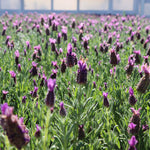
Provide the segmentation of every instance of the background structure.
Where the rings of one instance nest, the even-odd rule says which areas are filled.
[[[149,17],[150,17],[150,0],[0,0],[0,14],[5,13],[3,12],[7,11],[10,13],[17,12],[15,13],[28,12],[35,12],[35,11],[40,13],[49,12],[59,12],[66,11],[64,12],[83,13],[87,13],[106,14],[112,14],[121,13],[119,14],[127,13],[125,14],[143,15]]]

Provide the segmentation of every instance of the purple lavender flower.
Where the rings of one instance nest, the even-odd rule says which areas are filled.
[[[146,125],[142,125],[142,128],[143,132],[149,129],[149,127],[146,123]]]
[[[30,73],[33,77],[34,76],[38,74],[37,66],[37,63],[33,62],[32,63],[32,67],[30,71]]]
[[[136,123],[135,125],[132,121],[131,124],[130,122],[128,126],[129,128],[128,132],[132,134],[136,134],[135,130],[136,131],[135,129],[136,125]]]
[[[57,44],[60,44],[61,42],[61,37],[62,37],[61,33],[58,33],[57,38]]]
[[[77,39],[74,37],[72,37],[72,42],[74,45],[74,49],[77,45]]]
[[[42,79],[40,85],[40,86],[44,86],[45,82],[45,81],[47,78],[43,72],[43,74]]]
[[[15,60],[17,66],[19,63],[19,55],[20,55],[18,50],[15,51],[15,57],[16,55]]]
[[[23,96],[22,99],[22,103],[26,103],[26,101],[27,97],[25,96]]]
[[[41,136],[41,127],[37,124],[36,123],[36,128],[35,137],[38,138]]]
[[[141,53],[139,49],[138,51],[134,51],[135,57],[135,63],[139,64],[140,62],[140,57]]]
[[[52,65],[56,68],[54,69],[58,69],[59,68],[57,64],[57,61],[52,61]]]
[[[125,70],[127,74],[127,76],[130,76],[132,73],[135,61],[135,57],[134,59],[133,55],[130,55],[128,60],[128,64],[125,68]]]
[[[25,48],[24,51],[24,56],[26,56],[27,52]]]
[[[62,61],[61,68],[61,72],[64,73],[66,69],[67,65],[66,66],[65,57]]]
[[[114,67],[115,66],[120,62],[120,57],[118,53],[117,55],[114,49],[113,49],[111,50],[110,51],[110,65],[111,63]]]
[[[13,107],[8,106],[8,105],[9,104],[5,103],[1,105],[1,110],[2,114],[1,119],[1,125],[3,128],[8,137],[9,140],[12,145],[16,146],[17,149],[21,149],[21,148],[29,143],[30,139],[30,137],[28,133],[28,129],[26,127],[23,123],[23,118],[18,119],[17,115],[14,115],[13,112]]]
[[[47,85],[48,89],[48,94],[47,92],[46,100],[45,101],[47,106],[52,107],[54,106],[55,96],[54,90],[56,83],[56,79],[51,79],[51,77],[48,81]]]
[[[130,120],[130,123],[134,123],[136,125],[134,129],[131,130],[129,127],[129,131],[128,129],[129,133],[136,134],[138,134],[140,127],[140,112],[141,108],[140,108],[137,110],[136,110],[133,108],[131,108],[131,110],[133,113],[133,114]]]
[[[8,95],[8,91],[3,90],[2,92],[3,94],[3,98],[1,99],[5,100],[6,98],[7,93]]]
[[[51,49],[52,51],[56,51],[56,45],[55,47],[56,39],[50,38],[49,40],[51,44]]]
[[[78,139],[81,140],[85,138],[84,125],[82,124],[83,125],[79,125],[78,134]]]
[[[144,71],[145,74],[144,75],[140,80],[138,84],[137,85],[137,91],[141,93],[145,93],[150,83],[150,77],[149,79],[150,71],[150,67],[148,66],[146,65],[148,64],[145,64],[141,66],[141,71]]]
[[[64,103],[62,102],[60,102],[60,111],[59,112],[62,117],[65,117],[66,115],[66,110],[64,106]]]
[[[6,35],[7,26],[5,26],[3,27],[2,36],[4,36]]]
[[[137,141],[135,136],[132,136],[130,140],[128,142],[130,146],[128,150],[136,150],[135,145],[139,142]]]
[[[33,81],[33,85],[36,86],[37,86],[37,84],[34,78]]]
[[[149,55],[145,56],[143,56],[144,60],[144,63],[148,65],[149,65],[148,59]]]
[[[67,28],[63,28],[62,31],[62,36],[64,39],[65,42],[67,39]]]
[[[78,62],[79,70],[78,68],[77,79],[77,83],[81,84],[85,84],[87,81],[87,67],[86,62],[83,61],[85,60],[79,60]]]
[[[9,71],[9,72],[11,76],[14,80],[15,85],[16,83],[16,73],[13,71]]]
[[[76,23],[75,22],[75,18],[72,19],[72,23],[71,27],[74,29],[75,29]]]
[[[33,92],[32,93],[32,97],[37,97],[38,95],[37,96],[38,87],[35,86]]]
[[[7,45],[9,41],[9,40],[11,37],[12,36],[7,36],[6,39],[5,44]]]
[[[46,35],[49,36],[50,34],[49,25],[45,24],[44,24]]]
[[[83,45],[86,51],[87,50],[89,49],[88,43],[89,39],[90,38],[86,36],[82,38],[83,41]]]
[[[5,104],[1,104],[1,111],[2,115],[4,115],[9,116],[13,114],[13,110],[14,108],[13,107],[9,107],[7,103],[3,103]]]
[[[97,82],[93,81],[93,88],[96,88],[96,83]]]
[[[103,103],[105,107],[109,107],[109,102],[107,97],[108,95],[108,93],[103,92],[104,100],[103,98]]]
[[[137,101],[137,99],[135,98],[133,89],[130,87],[129,88],[129,93],[130,97],[129,95],[129,101],[130,105],[135,105],[135,104]]]
[[[63,53],[63,49],[61,47],[59,50],[60,53]]]
[[[105,89],[107,89],[107,84],[108,83],[104,82]]]
[[[51,73],[50,78],[55,79],[56,79],[57,75],[57,71],[58,73],[57,69],[52,69],[52,75]]]
[[[21,64],[18,64],[18,71],[21,72]]]
[[[27,49],[28,51],[30,48],[30,42],[28,41],[26,41]]]
[[[75,64],[75,57],[73,52],[72,51],[73,48],[70,42],[67,47],[67,53],[66,62],[68,67],[73,67]]]
[[[53,20],[52,23],[52,31],[57,31],[58,29],[58,27],[59,23],[55,20]]]

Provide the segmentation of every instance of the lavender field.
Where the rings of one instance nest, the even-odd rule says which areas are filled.
[[[150,121],[150,68],[149,64],[150,48],[150,19],[138,16],[118,15],[100,15],[70,14],[63,13],[59,14],[40,14],[36,13],[20,14],[8,14],[7,12],[0,17],[0,102],[1,106],[0,115],[0,150],[18,149],[27,150],[137,150],[150,150],[150,133],[149,129]]]

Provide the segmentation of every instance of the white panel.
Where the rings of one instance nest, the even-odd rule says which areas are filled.
[[[77,10],[77,0],[54,0],[54,10]]]
[[[109,2],[109,0],[80,0],[80,10],[108,10]]]
[[[150,3],[146,3],[144,6],[144,15],[150,15]]]
[[[21,9],[21,5],[20,0],[1,0],[1,9]]]
[[[51,8],[51,0],[24,0],[24,4],[25,8],[23,9],[28,10],[50,10]]]
[[[116,10],[127,10],[128,11],[133,10],[134,6],[133,7],[134,3],[134,0],[113,0],[113,9]]]

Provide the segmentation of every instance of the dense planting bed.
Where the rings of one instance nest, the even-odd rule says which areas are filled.
[[[106,149],[110,150],[129,149],[147,150],[150,149],[150,133],[149,129],[150,119],[150,91],[149,93],[150,74],[149,61],[150,49],[149,45],[150,39],[149,31],[150,27],[150,20],[146,18],[141,18],[138,16],[108,16],[60,14],[45,14],[41,15],[34,13],[8,15],[6,12],[0,19],[0,97],[1,108],[0,125],[0,149],[11,149],[16,147],[19,149],[44,150],[48,149],[77,150],[81,149],[88,150],[99,150]]]

